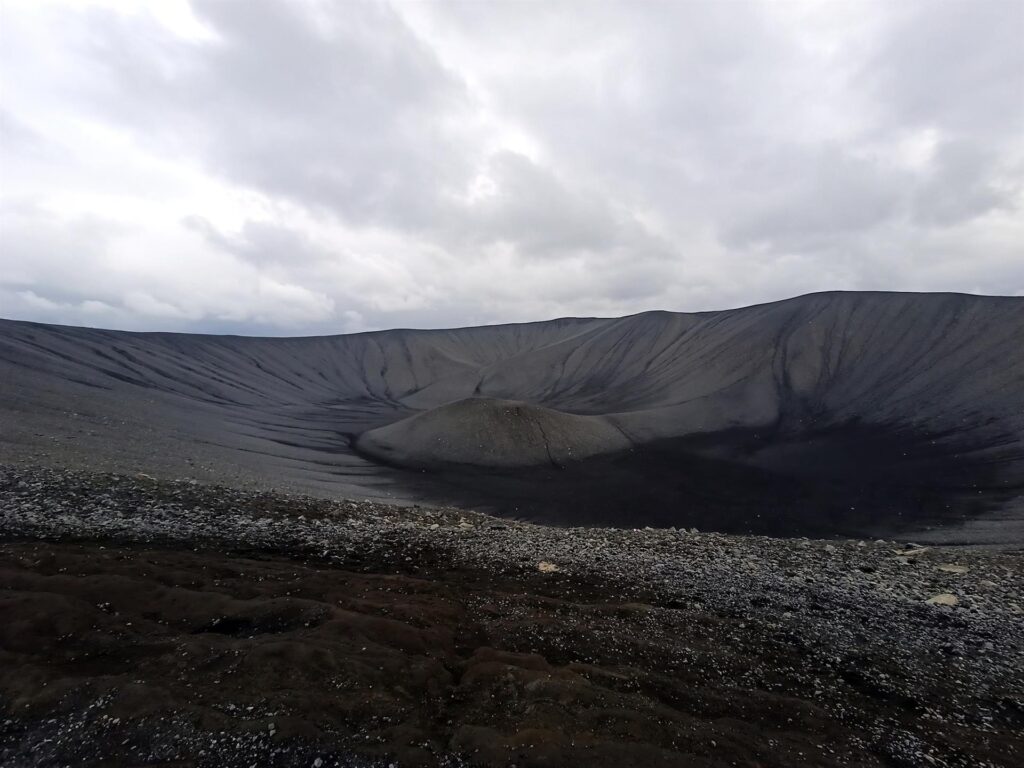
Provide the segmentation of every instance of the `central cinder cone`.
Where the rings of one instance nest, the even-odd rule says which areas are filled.
[[[511,467],[551,464],[560,465],[592,456],[627,449],[632,442],[605,417],[575,415],[518,401],[479,397],[449,403],[363,434],[356,444],[361,451],[391,463],[414,466],[457,464],[497,467]]]

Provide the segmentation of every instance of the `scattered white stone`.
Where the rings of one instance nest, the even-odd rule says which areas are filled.
[[[538,571],[546,573],[556,572],[560,570],[559,566],[554,563],[546,561],[540,561],[537,566]]]

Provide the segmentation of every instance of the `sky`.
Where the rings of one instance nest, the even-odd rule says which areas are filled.
[[[0,317],[109,328],[277,335],[329,334],[397,327],[449,327],[579,316],[616,316],[648,310],[702,311],[747,305],[822,290],[899,290],[1024,295],[1024,0],[603,2],[333,2],[306,0],[0,1]]]

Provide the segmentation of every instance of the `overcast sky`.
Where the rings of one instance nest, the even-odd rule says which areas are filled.
[[[827,2],[304,2],[300,0],[53,2],[49,0],[0,0],[0,316],[101,327],[288,335],[625,314],[651,309],[686,311],[727,308],[831,288],[1024,294],[1024,1]]]

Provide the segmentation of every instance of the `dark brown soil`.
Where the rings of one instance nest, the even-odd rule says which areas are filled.
[[[264,750],[299,739],[330,766],[330,755],[364,754],[393,760],[399,765],[434,765],[461,754],[469,765],[528,766],[829,765],[839,763],[886,766],[885,756],[863,753],[866,726],[874,717],[919,718],[925,708],[878,690],[853,673],[844,692],[850,712],[841,719],[817,705],[806,675],[813,674],[799,647],[738,620],[649,602],[621,600],[606,586],[539,574],[514,580],[420,561],[401,573],[355,572],[268,556],[248,557],[178,550],[12,542],[1,548],[0,692],[8,713],[23,722],[56,717],[91,701],[105,702],[88,742],[79,744],[76,730],[60,748],[60,758],[101,765],[158,764],[138,727],[171,716],[207,733],[257,735]],[[1005,765],[1024,752],[1024,738],[946,726],[943,740],[952,751]],[[204,764],[197,754],[175,765]]]
[[[467,513],[392,508],[44,470],[6,470],[0,480],[0,762],[12,766],[596,766],[1017,766],[1024,752],[1024,708],[1018,555],[907,549],[889,542],[801,542],[669,532],[547,529]],[[962,595],[956,609],[927,605],[920,597],[943,588]],[[969,565],[965,575],[940,570],[953,559]],[[562,565],[539,569],[548,556]]]

